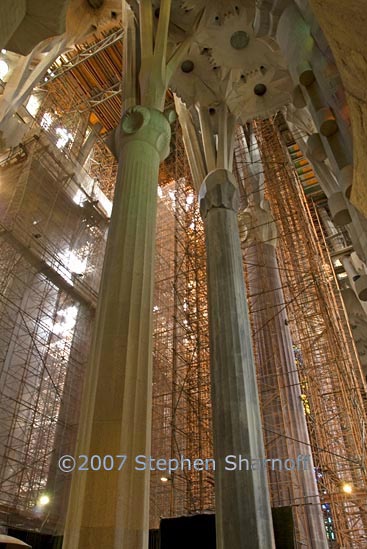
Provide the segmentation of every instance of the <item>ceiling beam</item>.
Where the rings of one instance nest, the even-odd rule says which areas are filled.
[[[80,52],[70,60],[66,61],[59,67],[52,70],[52,76],[48,74],[46,76],[47,80],[38,86],[41,87],[47,86],[50,83],[89,59],[122,39],[124,33],[123,29],[119,29],[88,48]]]

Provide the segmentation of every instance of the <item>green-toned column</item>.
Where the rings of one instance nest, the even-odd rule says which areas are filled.
[[[96,319],[90,366],[86,382],[77,455],[127,455],[127,460],[121,471],[116,471],[120,460],[116,458],[114,470],[108,471],[75,471],[64,543],[64,549],[99,549],[103,547],[111,549],[142,549],[148,547],[149,489],[149,471],[135,471],[134,456],[150,454],[152,373],[152,300],[158,171],[160,163],[169,153],[170,125],[164,114],[155,109],[137,106],[125,113],[121,123],[119,170]]]
[[[274,547],[271,513],[265,467],[259,467],[254,470],[225,470],[225,458],[230,455],[248,458],[251,468],[251,459],[264,459],[263,439],[254,362],[252,351],[249,320],[246,301],[241,251],[236,210],[237,206],[237,188],[234,177],[228,170],[218,169],[207,174],[200,192],[200,204],[205,227],[207,253],[208,293],[214,434],[214,444],[216,463],[216,512],[217,548],[269,549]]]

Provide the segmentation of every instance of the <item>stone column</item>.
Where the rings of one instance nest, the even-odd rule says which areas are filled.
[[[247,457],[251,465],[251,459],[264,459],[263,439],[254,362],[252,351],[250,329],[246,300],[241,252],[236,211],[238,193],[234,176],[225,169],[217,169],[208,174],[203,183],[200,193],[200,204],[205,227],[207,254],[209,318],[215,456],[216,460],[216,512],[217,548],[269,549],[274,547],[271,513],[265,467],[254,470],[225,471],[225,457],[229,455]]]
[[[276,254],[275,241],[261,241],[261,232],[265,225],[263,216],[262,222],[255,230],[258,236],[246,249],[244,253],[247,268],[249,289],[252,295],[254,343],[257,350],[260,379],[263,420],[268,453],[267,458],[292,459],[296,461],[298,456],[307,456],[300,466],[295,466],[292,471],[270,471],[270,479],[273,499],[272,503],[273,507],[292,506],[298,542],[302,543],[309,548],[320,549],[327,547],[325,529],[310,446],[310,442],[301,395],[302,391],[296,366],[290,329],[288,325],[285,302]]]
[[[70,488],[71,478],[60,470],[59,465],[60,456],[74,453],[78,426],[77,418],[80,414],[80,399],[86,367],[91,328],[94,315],[93,310],[80,303],[78,307],[78,311],[68,361],[66,374],[62,393],[55,434],[53,440],[53,448],[45,492],[51,496],[51,502],[47,508],[48,514],[47,522],[52,524],[56,535],[62,535],[67,507]]]
[[[97,141],[99,136],[99,132],[100,132],[102,128],[102,124],[98,123],[93,126],[89,135],[85,142],[82,146],[78,154],[77,159],[78,163],[83,167],[86,162],[88,157]]]
[[[160,162],[169,154],[170,126],[164,114],[153,108],[137,106],[126,112],[121,125],[119,171],[101,285],[89,370],[87,376],[78,445],[76,455],[128,455],[122,471],[116,471],[117,459],[113,471],[82,471],[74,473],[66,530],[63,547],[69,549],[99,549],[103,547],[111,549],[142,549],[148,547],[149,511],[149,471],[135,471],[134,456],[150,454],[152,382],[152,300],[158,171]]]

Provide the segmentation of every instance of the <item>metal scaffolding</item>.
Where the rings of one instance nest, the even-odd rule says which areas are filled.
[[[239,185],[241,200],[239,219],[243,256],[243,262],[249,309],[254,355],[256,364],[266,458],[281,460],[284,466],[267,470],[272,508],[283,508],[283,512],[292,511],[294,527],[294,543],[296,547],[310,547],[321,541],[324,535],[323,518],[310,449],[310,442],[304,410],[299,391],[300,382],[295,360],[291,331],[288,323],[285,299],[276,252],[278,230],[266,202],[266,183],[263,166],[259,156],[258,144],[251,134],[251,129],[238,127],[235,151],[235,170]],[[287,469],[287,463],[294,463],[298,465]]]
[[[280,278],[285,299],[284,307],[293,340],[295,360],[300,381],[299,396],[303,403],[307,421],[320,496],[330,545],[355,548],[366,546],[367,540],[366,412],[364,402],[365,386],[332,264],[318,217],[316,208],[310,208],[295,170],[291,163],[274,121],[254,122],[254,129],[259,145],[265,175],[266,197],[269,201],[279,234],[277,252]],[[266,381],[259,379],[260,391],[262,385]],[[292,505],[297,506],[300,502],[294,501]]]
[[[0,222],[0,380],[0,515],[2,524],[14,527],[36,529],[53,533],[62,531],[69,479],[58,470],[57,463],[60,456],[72,452],[76,435],[80,401],[92,322],[96,302],[107,227],[107,217],[88,196],[88,176],[75,176],[73,163],[61,146],[57,147],[51,135],[32,127],[22,145],[4,158],[0,166],[1,193]],[[46,508],[40,508],[39,497],[47,493],[51,504]]]
[[[204,233],[196,198],[190,183],[190,175],[180,133],[178,128],[175,135],[174,153],[167,163],[171,168],[171,182],[160,188],[161,199],[159,203],[156,262],[156,275],[154,309],[154,362],[152,454],[167,459],[184,457],[192,460],[212,458],[212,444],[207,306]],[[151,483],[151,527],[158,527],[160,517],[170,517],[214,510],[213,472],[209,471],[192,471],[186,469],[169,474],[153,471]]]
[[[62,454],[73,454],[83,379],[100,278],[108,223],[107,196],[112,199],[118,163],[101,138],[120,122],[121,98],[118,89],[122,65],[121,30],[117,29],[97,39],[84,56],[79,50],[58,61],[42,86],[43,99],[34,124],[27,113],[23,113],[30,128],[21,146],[9,153],[0,166],[0,388],[0,519],[4,524],[50,532],[62,532],[70,477],[58,471],[57,460]],[[287,416],[293,409],[283,396],[295,378],[277,375],[260,366],[260,361],[281,360],[271,355],[277,344],[279,321],[288,323],[292,339],[294,367],[299,378],[296,385],[307,422],[318,485],[330,545],[355,548],[367,546],[366,425],[365,387],[316,208],[308,203],[274,120],[254,123],[264,167],[266,192],[279,232],[277,254],[283,301],[274,318],[267,318],[267,341],[261,340],[261,323],[254,320],[254,307],[266,307],[266,292],[273,291],[260,276],[257,282],[261,293],[249,300],[267,451],[279,446],[279,439],[284,439],[284,457],[304,441],[292,441],[287,429]],[[169,459],[213,457],[204,233],[180,132],[177,126],[172,143],[173,152],[161,168],[158,208],[155,291],[153,309],[154,327],[153,427],[152,456]],[[215,511],[213,472],[186,470],[168,473],[153,470],[151,480],[151,528],[158,528],[160,518]],[[303,542],[300,528],[309,502],[300,497],[300,477],[274,475],[270,480],[273,503],[294,508],[297,542]],[[300,175],[309,197],[314,198],[320,190],[308,166],[302,165]],[[86,162],[79,157],[88,141],[88,131],[96,131],[96,139]],[[40,495],[49,492],[52,502],[46,512],[36,504]],[[266,414],[267,405],[278,413]],[[105,90],[114,90],[107,100]],[[295,162],[300,161],[294,149]]]

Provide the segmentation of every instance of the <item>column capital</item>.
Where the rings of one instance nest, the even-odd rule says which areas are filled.
[[[162,162],[168,156],[170,149],[171,128],[170,127],[170,117],[156,109],[138,105],[130,108],[123,114],[120,127],[120,143],[118,148],[123,148],[128,143],[132,141],[139,141],[151,145],[157,152]]]
[[[204,180],[200,189],[199,195],[201,216],[205,219],[209,211],[213,208],[220,208],[232,210],[236,212],[238,208],[239,202],[237,183],[233,174],[227,170],[223,169],[216,169],[209,173]]]
[[[268,202],[267,200],[263,200],[260,204],[252,204],[245,210],[240,212],[238,218],[241,243],[243,247],[247,247],[256,242],[262,242],[276,247],[278,235],[277,227]]]

